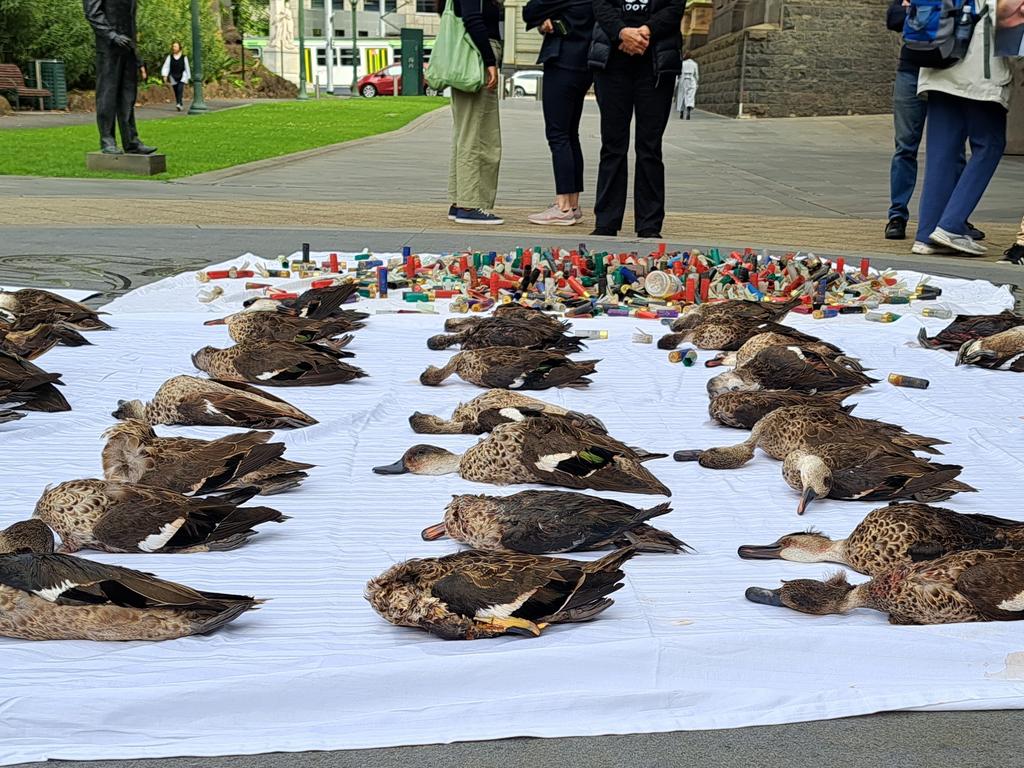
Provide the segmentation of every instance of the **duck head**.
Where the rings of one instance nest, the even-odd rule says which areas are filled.
[[[849,599],[855,587],[848,582],[844,573],[839,573],[825,581],[802,579],[783,582],[781,587],[773,590],[759,587],[751,587],[746,590],[745,597],[752,602],[779,607],[785,607],[801,612],[816,615],[844,613],[857,606]]]
[[[440,447],[421,444],[412,447],[405,452],[401,459],[390,465],[374,467],[373,471],[378,474],[393,475],[409,473],[423,475],[442,475],[457,472],[459,468],[460,456]]]
[[[963,344],[958,351],[955,361],[956,366],[967,364],[972,364],[986,358],[991,358],[995,357],[995,353],[985,349],[983,346],[984,339],[976,339],[978,340],[968,341]]]
[[[32,519],[15,523],[0,533],[0,555],[9,554],[52,554],[54,550],[54,538],[51,529],[39,519]]]
[[[741,559],[758,560],[779,559],[788,561],[808,563],[829,561],[836,562],[846,562],[838,550],[844,542],[835,542],[825,535],[815,531],[787,533],[770,545],[743,545],[738,548],[737,554]]]
[[[193,365],[200,370],[207,370],[213,354],[219,351],[217,348],[210,346],[205,346],[195,352],[192,356]]]
[[[818,498],[827,498],[832,488],[833,477],[831,471],[825,462],[818,456],[802,451],[795,451],[787,456],[783,463],[783,473],[792,477],[798,477],[801,494],[801,498],[797,508],[797,514],[803,515],[807,505]]]
[[[714,397],[727,392],[748,391],[755,391],[760,388],[757,384],[747,381],[736,371],[726,371],[710,379],[707,384],[707,391],[710,397]]]
[[[433,350],[444,350],[459,342],[460,337],[456,334],[448,335],[444,334],[428,337],[427,344],[428,349]]]
[[[449,374],[444,368],[439,368],[432,365],[426,368],[420,377],[420,383],[426,386],[439,386]]]
[[[277,300],[264,297],[254,297],[243,302],[243,311],[260,311],[275,312],[292,316],[299,314],[292,308],[286,306]]]
[[[203,322],[204,326],[209,326],[230,325],[230,322],[234,315],[232,315],[222,318],[214,319]]]
[[[132,419],[145,420],[145,406],[143,402],[139,400],[130,400],[132,401],[119,400],[117,409],[111,414],[114,418],[122,420]]]
[[[724,366],[735,367],[737,358],[737,352],[720,352],[713,358],[705,362],[705,367],[719,367]]]

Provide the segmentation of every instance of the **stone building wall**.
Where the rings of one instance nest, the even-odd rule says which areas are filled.
[[[882,113],[891,111],[891,93],[899,47],[899,36],[885,29],[886,0],[786,0],[782,9],[782,24],[762,24],[715,38],[692,53],[701,66],[702,79],[697,106],[723,114],[737,117],[741,101],[744,116],[773,117]]]

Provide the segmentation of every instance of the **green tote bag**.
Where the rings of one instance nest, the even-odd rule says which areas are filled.
[[[473,43],[462,21],[454,12],[454,0],[447,0],[441,19],[439,30],[425,73],[427,83],[433,88],[439,90],[449,87],[466,92],[478,92],[486,80],[481,54]]]

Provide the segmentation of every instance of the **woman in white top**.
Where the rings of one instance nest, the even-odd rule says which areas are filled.
[[[184,86],[191,80],[191,76],[188,58],[183,54],[180,43],[176,41],[171,45],[171,52],[166,58],[163,64],[161,73],[165,82],[171,85],[174,91],[176,102],[176,107],[179,112],[183,109],[183,102]]]
[[[699,81],[699,67],[697,62],[692,58],[691,53],[687,52],[683,54],[682,69],[677,81],[677,91],[676,98],[680,119],[691,120],[691,112],[694,107]]]

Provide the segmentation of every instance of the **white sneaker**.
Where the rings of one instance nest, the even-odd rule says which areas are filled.
[[[529,223],[540,225],[565,226],[571,226],[576,224],[577,220],[572,210],[566,211],[561,210],[557,205],[553,205],[542,212],[528,216]]]
[[[979,256],[984,255],[987,251],[986,247],[977,242],[967,234],[958,234],[949,232],[941,228],[937,228],[930,234],[930,239],[935,242],[953,249],[961,253],[972,256]]]
[[[573,215],[577,222],[583,221],[584,215],[581,208],[577,207],[572,210]]]
[[[927,243],[920,241],[915,241],[911,249],[911,253],[919,255],[949,255],[957,252],[951,248],[935,244]]]

